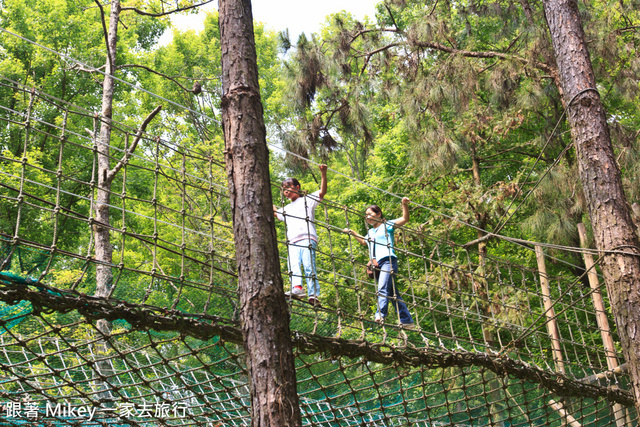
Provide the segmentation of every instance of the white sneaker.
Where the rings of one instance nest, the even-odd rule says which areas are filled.
[[[376,323],[382,324],[384,321],[384,319],[380,313],[376,313],[374,319]]]
[[[287,292],[286,291],[285,296],[299,300],[304,300],[306,296],[306,295],[302,287],[295,287],[291,292]]]

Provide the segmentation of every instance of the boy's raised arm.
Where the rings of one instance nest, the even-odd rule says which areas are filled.
[[[327,170],[327,165],[323,164],[322,163],[319,167],[321,174],[321,181],[319,197],[320,199],[324,198],[327,192],[327,176],[326,178]]]

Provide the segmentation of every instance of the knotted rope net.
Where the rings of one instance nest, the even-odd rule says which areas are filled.
[[[109,154],[101,150],[98,138],[101,115],[0,75],[0,90],[12,92],[15,104],[0,106],[2,149],[0,161],[0,425],[139,426],[174,425],[249,426],[250,402],[240,332],[232,229],[220,137],[201,141],[181,140],[177,127],[157,125],[152,134],[113,119]],[[317,260],[322,306],[290,300],[290,317],[304,425],[316,426],[561,425],[636,425],[637,419],[603,282],[589,286],[583,285],[590,272],[598,282],[597,265],[584,272],[557,262],[550,273],[545,272],[543,250],[512,242],[513,258],[481,257],[476,249],[434,239],[424,227],[410,225],[396,230],[395,249],[399,259],[398,286],[417,326],[409,331],[400,324],[392,307],[383,325],[375,322],[376,286],[365,274],[366,251],[341,230],[346,227],[365,229],[361,209],[332,202],[330,195],[318,206],[315,224],[319,238]],[[114,174],[108,196],[109,223],[95,220],[101,179],[98,165],[100,156],[107,155]],[[286,289],[288,281],[286,221],[278,226],[282,270]],[[108,234],[111,257],[96,257],[97,236]],[[108,270],[109,283],[99,283],[100,269]],[[109,291],[106,296],[97,292],[101,285]],[[137,149],[130,150],[138,134]]]

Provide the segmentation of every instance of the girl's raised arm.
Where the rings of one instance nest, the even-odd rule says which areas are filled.
[[[394,220],[394,225],[397,227],[405,225],[409,221],[410,217],[409,210],[408,204],[409,206],[410,199],[406,197],[403,197],[401,202],[402,206],[402,210],[403,216]]]

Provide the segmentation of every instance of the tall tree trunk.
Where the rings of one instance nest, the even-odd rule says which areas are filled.
[[[624,193],[619,170],[615,160],[605,113],[597,91],[595,78],[586,45],[576,0],[544,0],[544,8],[555,52],[556,59],[564,91],[569,121],[578,159],[580,175],[587,201],[597,247],[604,255],[601,265],[625,357],[628,364],[637,407],[640,411],[640,257],[636,255],[627,255],[612,252],[621,251],[639,254],[638,243]]]
[[[118,24],[121,9],[120,0],[112,0],[108,29],[105,35],[107,51],[107,56],[103,86],[100,129],[97,141],[98,180],[95,213],[94,235],[95,243],[96,274],[96,289],[95,296],[106,298],[110,295],[113,283],[112,260],[113,250],[110,241],[110,208],[109,210],[111,187],[113,179],[109,174],[110,168],[110,152],[112,109],[115,83],[113,76],[115,69]],[[97,352],[103,355],[108,354],[109,346],[107,339],[111,332],[111,322],[100,318],[97,322],[97,328],[105,338],[97,341],[96,346]],[[97,362],[96,366],[101,376],[108,378],[114,375],[113,367],[108,359]],[[109,401],[113,398],[109,381],[100,381],[98,386],[101,390],[101,397]]]
[[[249,372],[252,407],[252,425],[263,427],[301,426],[301,416],[296,386],[296,377],[289,325],[289,315],[284,295],[280,270],[271,194],[266,136],[259,90],[251,6],[250,0],[219,0],[219,22],[221,35],[223,92],[222,103],[222,114],[225,143],[226,165],[232,210],[241,310],[241,325],[243,333],[247,367]]]
[[[110,237],[109,228],[101,225],[110,225],[109,210],[112,179],[109,175],[110,167],[110,148],[112,109],[115,82],[113,76],[115,69],[117,34],[120,11],[120,0],[112,0],[108,31],[106,35],[107,55],[103,88],[100,129],[97,147],[98,173],[98,186],[96,204],[96,220],[98,224],[94,226],[95,238],[95,255],[98,262],[96,269],[96,279],[97,285],[96,296],[105,297],[109,295],[113,279],[113,274],[110,265],[112,261],[112,247],[110,243]]]

